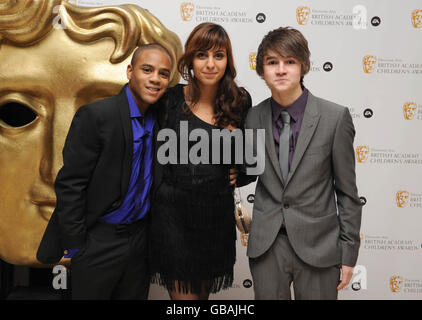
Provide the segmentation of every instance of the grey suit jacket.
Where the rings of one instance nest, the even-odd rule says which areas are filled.
[[[272,128],[272,115],[270,99],[265,100],[249,111],[246,122],[246,128],[265,129],[265,170],[258,178],[256,187],[252,221],[248,244],[247,255],[251,258],[257,258],[268,250],[275,240],[284,219],[290,243],[298,256],[305,262],[316,267],[326,267],[341,264],[355,266],[360,245],[361,203],[357,192],[355,172],[355,158],[353,144],[355,132],[351,116],[347,108],[314,96],[309,92],[303,120],[289,174],[286,182],[283,186],[278,159],[275,150]]]

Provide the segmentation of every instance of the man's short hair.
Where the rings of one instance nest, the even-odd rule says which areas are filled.
[[[307,41],[301,32],[290,27],[281,27],[271,31],[264,37],[259,46],[256,61],[256,70],[259,76],[263,76],[263,67],[264,57],[270,49],[284,57],[292,57],[297,59],[301,64],[301,84],[303,80],[303,76],[309,72],[310,68],[310,53]]]
[[[151,43],[149,44],[144,44],[138,47],[134,52],[131,59],[131,65],[133,66],[136,64],[137,60],[142,52],[146,51],[144,50],[156,49],[161,51],[168,55],[170,61],[171,69],[173,65],[172,57],[169,52],[165,47],[160,44],[156,43]]]

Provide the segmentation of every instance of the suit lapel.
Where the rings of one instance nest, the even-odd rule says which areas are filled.
[[[133,154],[133,134],[131,121],[130,116],[130,111],[128,102],[125,91],[125,86],[123,88],[117,97],[117,105],[119,110],[121,123],[122,125],[124,137],[125,149],[124,161],[122,170],[121,189],[121,193],[124,197],[126,195],[129,184],[131,173],[132,162]]]
[[[287,180],[286,185],[288,184],[295,172],[308,146],[315,131],[320,118],[320,113],[319,113],[317,100],[309,91],[307,102],[303,119],[299,135],[294,154],[289,173]]]
[[[273,134],[272,115],[271,102],[270,98],[265,101],[265,105],[264,110],[261,114],[261,123],[265,130],[266,151],[271,163],[274,167],[278,177],[282,184],[283,183],[279,161],[275,150],[275,146]]]

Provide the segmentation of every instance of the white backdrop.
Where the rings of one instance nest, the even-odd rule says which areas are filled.
[[[422,130],[422,0],[395,1],[391,0],[379,1],[375,0],[347,1],[323,0],[316,1],[296,0],[279,1],[273,0],[138,0],[70,0],[82,6],[97,6],[129,3],[136,4],[150,11],[168,28],[178,34],[183,44],[196,24],[208,21],[223,25],[231,37],[238,74],[237,83],[249,90],[255,105],[271,94],[253,69],[253,57],[262,38],[267,32],[280,26],[289,26],[299,29],[308,40],[311,53],[312,70],[305,78],[305,86],[314,94],[348,107],[351,112],[356,130],[355,147],[359,154],[356,166],[358,189],[364,203],[361,232],[361,248],[352,284],[340,292],[339,299],[422,299],[422,145],[420,141]],[[213,299],[253,299],[253,290],[245,248],[238,240],[234,287],[209,297]],[[152,286],[149,299],[168,299],[167,291],[159,287]],[[241,189],[244,200],[255,191],[255,183]],[[189,13],[182,16],[181,7],[192,8]],[[253,203],[248,203],[248,209],[252,212]],[[409,110],[406,117],[404,109]]]

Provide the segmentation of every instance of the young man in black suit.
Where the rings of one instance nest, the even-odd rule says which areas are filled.
[[[57,263],[63,255],[71,258],[72,299],[146,299],[148,295],[149,281],[147,258],[147,222],[150,206],[149,197],[153,176],[152,172],[155,152],[153,141],[158,128],[161,113],[157,112],[158,104],[152,107],[162,96],[168,87],[172,65],[171,55],[159,43],[140,46],[134,53],[131,63],[127,68],[127,77],[129,81],[117,95],[80,107],[74,116],[63,150],[63,166],[57,176],[55,183],[57,205],[48,225],[37,253],[37,259],[43,263]]]

